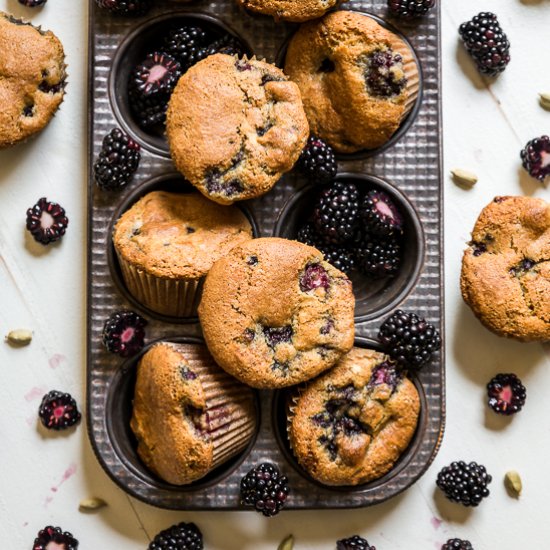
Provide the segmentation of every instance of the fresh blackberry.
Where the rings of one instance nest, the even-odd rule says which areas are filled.
[[[68,428],[79,422],[81,418],[81,414],[78,409],[76,401],[70,394],[53,390],[43,396],[39,409],[39,416],[43,424],[47,429],[58,430],[63,430]]]
[[[359,193],[355,184],[336,181],[322,191],[314,209],[313,216],[313,221],[316,229],[326,240],[335,244],[340,244],[352,238],[355,232],[359,205]]]
[[[402,234],[404,225],[404,219],[394,202],[386,193],[376,190],[370,190],[364,197],[360,206],[360,216],[366,232],[383,237],[387,237],[391,235],[398,235]]]
[[[104,190],[117,190],[122,188],[127,185],[138,167],[141,157],[139,144],[132,139],[118,128],[115,128],[103,139],[102,148],[97,159],[94,164],[94,174],[97,185]]]
[[[481,12],[470,21],[463,23],[459,28],[459,33],[469,54],[471,55],[481,73],[490,76],[495,76],[503,72],[510,61],[510,43],[506,35],[501,28],[496,15],[489,12]]]
[[[31,8],[40,6],[44,5],[47,1],[48,0],[18,0],[20,4],[21,4],[27,7],[31,7]]]
[[[374,546],[369,545],[367,540],[357,535],[355,535],[349,538],[338,540],[336,544],[337,544],[337,550],[377,550]]]
[[[264,463],[249,471],[241,480],[241,504],[254,507],[256,511],[260,512],[265,516],[270,517],[276,515],[283,507],[288,497],[289,492],[288,481],[287,477],[281,474],[279,470],[273,465],[268,463]]]
[[[128,357],[134,355],[144,347],[145,328],[147,321],[136,313],[131,311],[121,311],[113,314],[107,319],[104,325],[102,336],[102,341],[107,350],[123,357]]]
[[[443,468],[438,474],[437,479],[437,486],[442,490],[449,500],[456,502],[468,507],[473,507],[478,506],[482,499],[489,495],[488,484],[492,482],[492,477],[488,474],[485,467],[474,462],[467,464],[464,461],[452,462],[449,466]]]
[[[449,539],[441,548],[441,550],[474,550],[473,546],[469,541],[456,538],[454,539]]]
[[[307,143],[302,152],[299,161],[302,168],[312,182],[322,184],[328,183],[337,175],[337,164],[335,155],[333,149],[321,139],[311,135]]]
[[[180,63],[182,71],[184,72],[193,65],[200,60],[199,53],[208,43],[208,36],[205,30],[199,27],[193,26],[183,26],[170,31],[165,40],[163,49]]]
[[[526,399],[526,389],[519,378],[514,373],[507,374],[499,373],[487,383],[488,405],[497,413],[504,415],[512,415],[520,411],[524,406]]]
[[[347,248],[342,246],[336,245],[319,243],[316,246],[323,254],[326,261],[339,270],[348,275],[349,275],[355,266],[355,260],[351,251]]]
[[[234,36],[228,34],[218,39],[202,49],[198,54],[199,60],[205,59],[207,57],[219,53],[229,55],[236,55],[241,58],[246,52],[242,43]]]
[[[355,257],[358,270],[365,274],[375,279],[395,276],[399,270],[401,262],[401,247],[398,240],[393,237],[388,239],[372,240],[362,244],[355,250]]]
[[[181,68],[179,62],[171,56],[159,51],[148,54],[144,61],[134,68],[131,77],[134,82],[134,89],[145,96],[154,95],[158,93],[171,93],[177,83],[181,74]]]
[[[35,538],[32,550],[47,550],[52,547],[52,543],[57,548],[63,548],[63,550],[77,550],[79,543],[69,532],[63,532],[60,527],[47,526],[39,532],[36,538]]]
[[[550,137],[545,135],[534,139],[528,142],[520,154],[523,166],[528,173],[534,178],[542,182],[550,175]]]
[[[418,369],[430,360],[433,352],[437,351],[441,346],[441,339],[439,333],[435,327],[422,318],[413,313],[397,310],[381,325],[378,337],[379,341],[387,348],[387,352],[400,366]]]
[[[153,3],[153,0],[96,0],[96,4],[100,7],[107,10],[113,14],[125,16],[140,16],[145,14],[151,7]]]
[[[160,93],[150,96],[145,96],[139,92],[131,80],[128,90],[130,109],[136,122],[142,129],[149,130],[157,126],[165,124],[167,108],[170,97],[170,93]]]
[[[299,229],[296,236],[296,240],[306,245],[316,247],[323,239],[317,232],[315,228],[312,223],[308,222]]]
[[[426,14],[429,10],[435,6],[435,0],[388,0],[388,7],[393,14],[405,18],[415,18]]]
[[[26,227],[36,241],[44,245],[47,245],[62,238],[65,233],[69,221],[66,215],[64,208],[57,203],[48,201],[45,197],[41,197],[35,205],[28,209],[26,215]]]
[[[180,522],[180,523],[158,533],[148,547],[148,550],[203,550],[203,538],[200,529],[193,523]]]

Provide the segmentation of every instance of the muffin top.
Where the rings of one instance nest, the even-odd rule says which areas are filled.
[[[65,75],[64,51],[61,43],[52,32],[38,29],[5,13],[0,12],[0,149],[8,147],[29,137],[44,128],[56,112],[64,97]]]
[[[405,42],[379,24],[371,17],[350,11],[339,11],[328,14],[320,20],[307,23],[301,26],[289,43],[285,61],[285,73],[299,86],[312,133],[326,141],[339,152],[348,153],[379,147],[390,139],[414,104],[418,93],[418,69],[410,49]]]
[[[272,16],[277,20],[283,20],[295,22],[301,22],[321,17],[329,10],[340,4],[346,0],[236,0],[239,5],[254,12]]]
[[[208,200],[198,193],[171,193],[163,191],[153,191],[143,197],[121,216],[115,226],[113,238],[115,248],[122,259],[154,276],[173,279],[186,278],[200,278],[208,272],[214,262],[226,254],[231,248],[252,238],[252,228],[247,218],[238,207],[223,207]]]
[[[315,479],[327,485],[339,486],[363,484],[383,476],[392,468],[413,437],[417,425],[420,409],[419,395],[413,383],[397,371],[386,355],[369,349],[353,348],[332,370],[311,382],[297,392],[289,404],[288,433],[292,449],[300,465]]]
[[[515,338],[524,341],[541,341],[550,340],[550,204],[542,199],[517,196],[505,196],[496,198],[482,210],[472,232],[472,240],[463,257],[461,279],[461,288],[464,299],[484,325],[498,335]]]
[[[256,388],[280,388],[308,380],[334,365],[340,357],[352,347],[354,338],[354,299],[351,283],[347,277],[324,260],[321,252],[304,244],[279,238],[254,239],[235,248],[224,258],[215,263],[206,279],[199,309],[199,316],[207,346],[219,365],[236,378]]]
[[[192,184],[210,199],[223,204],[259,196],[269,191],[282,175],[293,167],[307,141],[309,130],[298,87],[288,79],[280,69],[266,62],[216,53],[190,68],[179,81],[171,97],[168,108],[166,129],[172,157],[176,166]]]

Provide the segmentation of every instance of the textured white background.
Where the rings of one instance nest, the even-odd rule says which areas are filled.
[[[376,507],[351,511],[313,511],[284,513],[269,521],[253,513],[177,513],[158,510],[129,498],[108,479],[94,458],[83,424],[69,433],[52,435],[38,426],[36,412],[42,394],[53,388],[71,392],[83,407],[85,390],[86,122],[87,4],[86,0],[51,0],[41,12],[23,8],[14,0],[0,0],[0,9],[24,16],[56,32],[66,48],[70,77],[67,97],[54,121],[38,138],[0,154],[0,336],[17,327],[31,327],[36,335],[29,348],[13,349],[0,340],[0,546],[12,550],[29,550],[37,530],[50,523],[75,533],[83,550],[104,548],[122,550],[144,549],[157,531],[181,520],[197,522],[205,534],[206,547],[211,550],[274,550],[285,535],[294,533],[297,550],[332,550],[336,539],[359,532],[380,550],[437,550],[451,535],[471,539],[476,550],[550,549],[550,527],[548,517],[550,430],[548,389],[550,385],[550,346],[520,344],[498,338],[481,327],[461,301],[458,288],[461,253],[479,210],[497,194],[525,194],[549,198],[549,191],[520,171],[519,150],[527,140],[550,131],[550,115],[537,104],[538,91],[550,91],[550,1],[544,0],[443,1],[443,61],[445,172],[456,166],[476,172],[481,180],[472,191],[457,188],[445,174],[447,361],[447,427],[442,449],[427,474],[406,493]],[[496,11],[512,43],[512,64],[496,82],[488,85],[476,73],[463,50],[457,46],[457,26],[482,9]],[[456,458],[483,462],[494,477],[490,496],[478,509],[469,510],[447,502],[435,490],[435,476],[441,467]],[[42,196],[61,202],[71,219],[68,233],[60,245],[44,248],[30,240],[24,228],[25,210]],[[516,371],[528,388],[528,402],[523,412],[511,420],[497,417],[484,406],[484,384],[497,372]],[[508,496],[501,479],[509,468],[519,470],[524,481],[524,493],[518,501]],[[103,497],[110,506],[92,515],[78,512],[78,502],[89,495]]]

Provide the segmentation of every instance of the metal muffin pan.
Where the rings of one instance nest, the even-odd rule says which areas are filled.
[[[88,432],[97,458],[107,473],[121,488],[142,501],[160,507],[185,510],[239,510],[239,487],[242,476],[252,467],[263,461],[275,462],[289,478],[292,491],[285,509],[362,507],[385,501],[413,484],[429,466],[439,447],[444,429],[444,350],[414,378],[422,398],[422,412],[415,437],[393,470],[377,481],[354,488],[331,488],[316,483],[297,465],[281,432],[283,392],[259,391],[259,424],[257,436],[246,451],[199,482],[185,487],[172,486],[155,478],[139,461],[129,423],[137,357],[126,361],[105,351],[101,343],[102,324],[113,311],[133,308],[148,318],[147,344],[159,340],[200,342],[201,331],[196,319],[171,319],[146,311],[130,297],[118,273],[111,239],[112,227],[120,214],[147,189],[172,187],[178,183],[161,134],[141,135],[125,103],[124,90],[129,67],[154,41],[153,34],[167,32],[176,19],[194,17],[233,31],[259,57],[274,62],[297,25],[275,23],[271,18],[253,15],[240,10],[233,0],[197,0],[183,11],[177,2],[162,0],[143,18],[116,18],[101,10],[90,0],[89,97],[89,208],[87,398]],[[419,313],[444,330],[443,277],[443,202],[441,181],[440,44],[439,7],[418,22],[402,24],[392,20],[412,44],[422,68],[422,96],[391,144],[362,156],[340,156],[339,177],[358,179],[392,194],[411,227],[404,279],[392,290],[395,280],[380,290],[385,299],[363,307],[359,296],[356,318],[356,344],[376,347],[374,340],[379,326],[390,310],[398,307]],[[142,157],[138,173],[123,193],[103,192],[95,186],[92,167],[104,137],[114,126],[121,126],[142,144]],[[257,236],[283,235],[290,236],[297,223],[293,205],[313,190],[296,170],[284,176],[271,192],[260,198],[240,204],[256,224]],[[386,0],[349,0],[343,7],[386,18]],[[155,28],[152,36],[142,30]]]

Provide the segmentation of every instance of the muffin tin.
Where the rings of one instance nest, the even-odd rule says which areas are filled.
[[[259,431],[247,450],[200,481],[185,487],[172,486],[158,479],[142,465],[136,453],[136,443],[129,426],[135,371],[139,356],[126,361],[105,351],[101,343],[102,326],[110,314],[123,308],[138,311],[148,319],[147,344],[160,340],[201,343],[201,331],[196,319],[171,319],[146,310],[130,297],[119,274],[110,234],[118,215],[147,191],[160,188],[171,189],[178,184],[162,133],[148,134],[139,129],[131,117],[125,96],[128,67],[168,29],[186,18],[236,34],[253,53],[274,63],[282,58],[285,46],[296,25],[275,22],[270,18],[241,12],[233,0],[198,0],[188,5],[166,0],[158,0],[148,16],[140,18],[117,18],[98,8],[94,0],[90,0],[89,127],[89,206],[87,408],[89,436],[98,459],[109,476],[128,493],[145,502],[160,507],[185,510],[242,509],[239,503],[240,478],[252,467],[263,461],[275,462],[289,478],[292,491],[285,509],[361,507],[381,502],[406,489],[420,477],[432,461],[441,442],[444,424],[444,350],[414,378],[422,399],[421,417],[413,440],[392,471],[379,480],[357,487],[330,488],[316,483],[295,463],[283,428],[285,391],[257,391]],[[443,236],[442,219],[439,6],[422,20],[406,23],[387,19],[386,0],[349,0],[343,7],[361,11],[395,24],[414,47],[422,68],[422,95],[390,144],[364,154],[339,157],[339,178],[384,190],[392,196],[405,216],[408,229],[407,250],[401,276],[373,288],[356,280],[356,345],[377,348],[374,338],[383,319],[396,307],[417,312],[444,330],[443,283]],[[258,199],[239,204],[251,220],[256,236],[295,236],[296,224],[315,191],[296,170],[284,176],[271,192]],[[115,126],[120,126],[142,144],[142,158],[138,172],[126,190],[120,193],[102,192],[94,183],[92,165],[100,150],[103,137]]]

